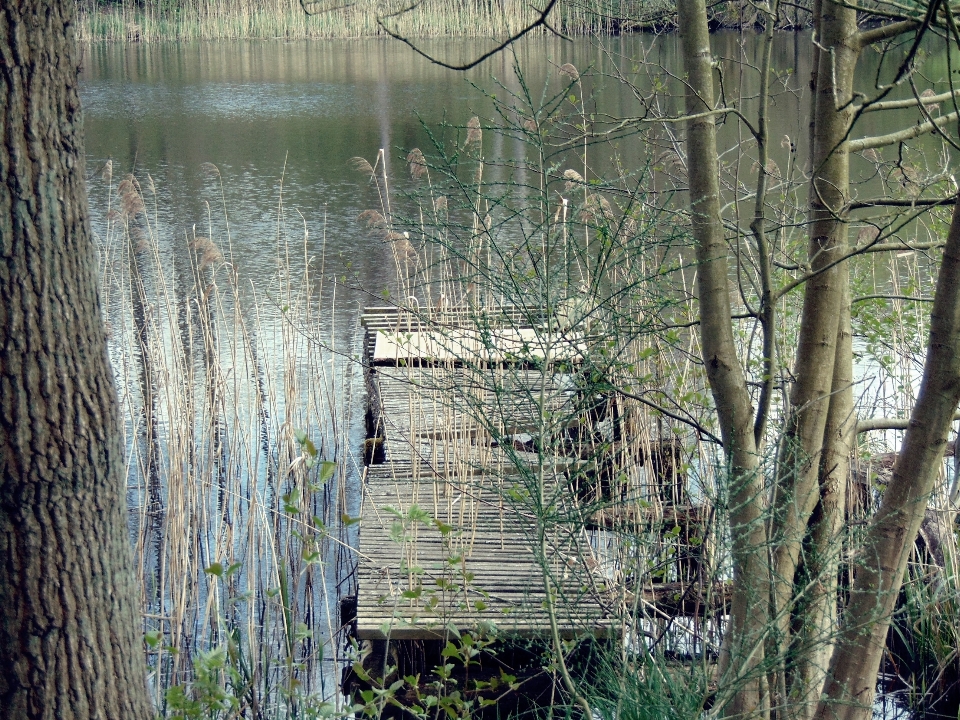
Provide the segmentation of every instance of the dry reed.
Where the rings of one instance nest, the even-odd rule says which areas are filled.
[[[173,236],[153,220],[157,195],[144,192],[135,178],[126,177],[111,195],[99,241],[103,291],[111,333],[110,346],[121,396],[128,461],[128,495],[155,700],[162,709],[168,689],[191,681],[193,657],[218,647],[227,649],[238,678],[232,690],[241,704],[260,708],[303,706],[322,696],[336,697],[339,586],[347,568],[340,518],[352,512],[345,487],[352,472],[349,448],[356,374],[322,348],[328,343],[318,335],[319,319],[336,308],[320,307],[320,281],[311,274],[305,232],[301,245],[285,231],[277,240],[277,277],[269,284],[248,285],[234,265],[230,230]],[[125,210],[121,215],[111,211],[116,202]]]
[[[518,0],[506,0],[495,5],[479,2],[446,3],[430,2],[417,4],[412,10],[396,14],[407,5],[382,0],[344,3],[324,0],[301,3],[297,0],[244,0],[240,2],[187,0],[171,3],[151,1],[139,5],[98,0],[77,0],[80,12],[79,37],[83,42],[104,41],[147,42],[220,39],[268,39],[347,38],[385,36],[378,17],[393,31],[409,37],[498,37],[513,32],[536,17],[528,4]],[[597,32],[616,32],[645,27],[670,11],[668,3],[652,6],[633,0],[570,0],[560,5],[551,24],[567,34],[589,34]]]

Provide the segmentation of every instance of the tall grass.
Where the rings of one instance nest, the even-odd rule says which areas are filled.
[[[141,41],[145,42],[226,39],[292,39],[368,37],[385,35],[377,20],[381,17],[391,30],[415,38],[452,36],[467,37],[501,37],[522,27],[537,16],[528,3],[518,0],[505,0],[495,3],[472,0],[451,3],[429,0],[401,13],[411,4],[390,0],[361,0],[357,2],[338,2],[334,0],[315,0],[302,4],[296,0],[240,0],[236,2],[195,0],[152,0],[142,3],[114,2],[102,0],[77,0],[80,13],[79,36],[82,41]],[[554,14],[554,26],[568,34],[588,34],[596,32],[617,32],[650,26],[671,9],[666,0],[650,5],[634,0],[565,0]]]
[[[346,577],[346,544],[339,518],[355,511],[348,496],[349,479],[356,474],[350,447],[356,374],[327,351],[329,326],[321,333],[320,318],[335,308],[321,307],[322,277],[308,256],[307,234],[290,235],[282,206],[276,238],[276,276],[253,285],[235,269],[228,217],[206,229],[175,233],[159,220],[157,193],[151,177],[114,179],[109,163],[101,179],[113,187],[99,239],[103,294],[111,334],[110,349],[122,403],[127,461],[129,520],[139,575],[152,688],[157,706],[173,716],[188,716],[201,707],[267,714],[282,706],[288,712],[335,696],[339,638],[337,580]],[[214,182],[221,181],[216,167],[206,166]]]

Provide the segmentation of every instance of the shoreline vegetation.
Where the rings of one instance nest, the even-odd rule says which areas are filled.
[[[419,4],[395,0],[303,0],[235,0],[145,0],[139,3],[115,2],[108,0],[78,0],[78,36],[81,42],[147,42],[258,39],[280,39],[287,40],[386,37],[381,21],[392,31],[413,38],[444,37],[504,37],[530,23],[537,15],[525,0],[500,0],[497,4],[480,0],[464,0],[452,3],[429,0]],[[572,36],[597,34],[612,35],[672,29],[676,20],[673,2],[665,0],[644,3],[637,0],[561,0],[551,19],[557,32]],[[755,12],[728,1],[715,7],[712,22],[716,28],[752,27],[759,21]],[[783,19],[783,29],[802,28],[809,24],[810,12],[798,4]]]

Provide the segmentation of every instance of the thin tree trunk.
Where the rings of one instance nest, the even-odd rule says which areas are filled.
[[[785,717],[793,713],[785,693],[786,681],[781,663],[786,662],[790,639],[795,576],[810,519],[820,497],[818,480],[835,368],[838,358],[837,342],[847,270],[846,265],[832,265],[847,247],[846,224],[842,218],[849,194],[849,158],[843,144],[851,123],[853,80],[859,52],[855,10],[831,0],[821,0],[818,40],[821,47],[814,91],[812,174],[809,199],[811,231],[808,253],[811,270],[821,271],[806,283],[795,369],[796,381],[791,394],[792,411],[782,441],[774,505],[772,612],[778,624],[778,632],[771,636],[770,648],[780,656],[771,681],[777,689],[776,706],[785,708]],[[852,356],[844,355],[841,362],[852,363]]]
[[[720,216],[719,170],[714,116],[709,113],[714,104],[713,67],[704,0],[680,0],[678,6],[683,56],[687,78],[686,113],[694,118],[687,122],[687,156],[697,160],[689,165],[690,198],[693,232],[697,248],[701,340],[707,374],[718,413],[729,470],[729,496],[734,580],[726,668],[720,680],[722,687],[732,689],[725,706],[726,714],[746,718],[765,714],[767,706],[762,675],[763,635],[767,622],[768,566],[765,553],[766,539],[763,522],[763,492],[754,437],[753,413],[744,374],[733,338],[728,280],[727,248]]]
[[[850,599],[844,613],[844,622],[831,663],[823,696],[815,716],[817,720],[866,720],[871,716],[878,671],[889,623],[902,582],[904,572],[925,512],[947,441],[947,433],[960,399],[960,206],[959,202],[955,207],[939,274],[931,319],[930,337],[921,387],[893,472],[893,476],[883,495],[879,510],[869,524],[863,546],[858,553]]]
[[[844,277],[842,311],[837,342],[837,354],[823,451],[820,464],[820,498],[812,519],[801,579],[799,606],[795,615],[790,656],[793,666],[788,668],[789,705],[792,717],[807,720],[815,714],[836,638],[838,593],[838,571],[846,509],[847,485],[856,432],[852,368],[852,337],[849,307],[850,292],[848,278]]]
[[[148,718],[153,715],[146,693],[137,592],[133,578],[124,499],[123,455],[119,437],[119,417],[96,284],[96,262],[87,219],[73,0],[12,0],[0,8],[0,72],[4,101],[0,103],[0,328],[0,607],[4,608],[0,622],[0,718]]]

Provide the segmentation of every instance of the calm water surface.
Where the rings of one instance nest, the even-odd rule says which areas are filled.
[[[365,286],[377,292],[394,278],[389,250],[360,227],[355,219],[362,210],[376,206],[376,192],[362,176],[349,168],[349,159],[357,155],[373,160],[381,147],[387,149],[388,169],[399,193],[409,185],[402,159],[412,147],[430,148],[426,127],[442,135],[440,123],[463,126],[472,115],[491,116],[491,104],[481,92],[520,91],[512,55],[504,54],[465,74],[449,71],[425,61],[398,43],[378,40],[298,42],[235,42],[151,45],[98,45],[85,48],[82,81],[89,173],[112,159],[115,179],[130,171],[143,180],[148,173],[157,187],[161,236],[175,245],[195,226],[204,235],[211,223],[222,232],[224,205],[231,224],[235,260],[242,277],[261,277],[274,271],[278,202],[302,214],[316,250],[325,236],[328,256],[349,262]],[[546,82],[556,92],[564,80],[556,69],[565,62],[610,73],[614,57],[629,74],[638,59],[646,58],[664,67],[664,78],[679,71],[676,38],[635,37],[609,40],[603,49],[590,41],[531,40],[517,47],[517,59],[533,96],[539,97]],[[592,77],[586,90],[594,111],[622,117],[641,114],[641,102],[613,78]],[[90,187],[95,228],[104,230],[109,187],[93,176]],[[484,151],[490,158],[523,156],[525,149],[487,132]],[[453,41],[428,46],[445,57],[456,59],[483,49],[476,41]],[[803,126],[795,97],[785,95],[775,109],[799,138]],[[777,46],[781,63],[791,66],[806,59],[792,34]],[[638,141],[626,139],[615,149],[629,163],[644,157]],[[737,34],[720,39],[718,51],[733,58],[744,55]],[[598,172],[608,165],[612,149],[594,152],[590,163]],[[222,174],[224,199],[215,176],[201,170],[203,163],[214,163]],[[682,99],[666,97],[663,102],[679,110]],[[636,76],[641,87],[650,85],[646,75]],[[731,135],[726,141],[733,148],[741,139]]]

